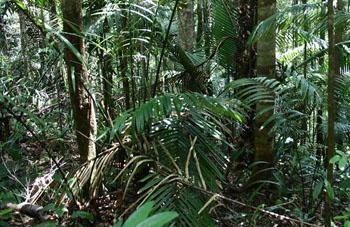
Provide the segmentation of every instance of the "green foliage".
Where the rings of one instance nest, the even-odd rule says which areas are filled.
[[[152,207],[154,206],[154,202],[147,202],[130,215],[130,217],[126,220],[124,224],[122,226],[122,222],[118,222],[113,226],[132,227],[141,227],[145,226],[150,227],[161,227],[170,222],[178,216],[179,215],[175,212],[170,211],[158,213],[150,216],[150,214],[153,208]]]
[[[221,41],[225,40],[223,44],[219,50],[219,63],[226,69],[230,69],[231,72],[235,68],[234,56],[236,52],[238,23],[237,25],[237,13],[233,1],[214,0],[212,4],[213,4],[213,22],[212,33],[214,44],[214,46],[218,45]]]
[[[238,24],[239,4],[250,4],[243,1],[229,0],[207,0],[204,36],[193,50],[181,52],[186,61],[181,61],[181,56],[174,48],[178,33],[175,18],[168,40],[164,40],[175,1],[83,1],[84,15],[84,30],[79,36],[84,37],[87,51],[85,59],[61,31],[62,20],[59,5],[51,5],[57,1],[0,1],[0,36],[4,30],[7,44],[0,47],[0,118],[10,117],[10,128],[0,143],[2,165],[0,165],[1,209],[8,202],[16,203],[29,198],[30,183],[52,169],[51,162],[57,158],[64,172],[70,172],[67,183],[61,174],[53,174],[52,188],[36,197],[39,203],[49,204],[43,209],[52,211],[61,220],[67,218],[92,222],[99,220],[89,211],[75,211],[69,214],[69,204],[81,199],[85,183],[89,183],[90,190],[108,194],[121,190],[127,208],[118,210],[116,216],[124,216],[135,207],[140,206],[127,220],[123,226],[161,226],[165,225],[192,226],[214,226],[221,222],[228,225],[261,225],[272,225],[276,222],[261,214],[259,210],[242,210],[223,201],[221,195],[252,204],[269,202],[270,198],[264,195],[263,184],[248,193],[237,194],[229,191],[230,187],[239,188],[240,184],[249,181],[250,171],[257,163],[250,163],[254,145],[240,140],[254,119],[272,110],[273,114],[262,126],[272,125],[270,132],[275,136],[274,176],[277,182],[263,181],[277,185],[278,193],[268,193],[279,201],[267,209],[300,220],[318,223],[325,191],[335,205],[334,211],[348,206],[350,182],[349,167],[350,104],[349,55],[349,9],[336,13],[335,24],[337,28],[344,26],[343,40],[336,45],[342,54],[338,60],[342,69],[336,85],[338,117],[336,121],[337,153],[329,162],[334,165],[335,180],[333,185],[325,179],[326,173],[324,168],[327,132],[327,79],[328,67],[327,12],[325,2],[311,0],[306,4],[294,4],[282,0],[277,3],[278,12],[257,26],[246,45],[255,45],[263,35],[277,34],[276,79],[258,78],[232,79],[236,74],[236,61],[243,56],[237,54],[238,35],[242,25]],[[75,137],[62,53],[64,49],[71,50],[87,69],[90,82],[84,85],[97,109],[98,131],[96,142],[98,156],[93,161],[80,165],[75,154],[76,147],[73,142]],[[184,76],[193,76],[188,66],[205,79],[196,81],[204,86],[210,95],[195,93],[182,93]],[[0,226],[15,217],[10,209],[2,209],[0,213]],[[165,44],[164,57],[158,85],[154,83],[160,54]],[[258,113],[254,113],[254,105],[263,102],[272,104]],[[350,218],[347,209],[343,216],[335,217],[348,227]],[[20,28],[18,14],[24,11],[27,15],[24,28]],[[128,86],[132,109],[125,109],[126,86]],[[104,98],[108,93],[111,97],[112,109],[108,112]],[[58,222],[44,222],[38,226],[59,226]],[[41,152],[43,147],[54,155],[49,158]],[[137,190],[137,198],[128,198]],[[253,56],[247,64],[255,65]],[[206,57],[208,49],[215,54]],[[151,98],[153,89],[157,91],[155,97]],[[233,81],[226,85],[226,77]],[[243,171],[237,168],[243,163]],[[195,8],[200,4],[195,0]],[[106,90],[106,84],[112,87]]]

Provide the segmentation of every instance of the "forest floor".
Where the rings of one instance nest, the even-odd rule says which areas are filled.
[[[299,216],[295,213],[295,207],[302,207],[301,202],[301,198],[293,197],[287,202],[280,202],[281,206],[276,206],[277,202],[281,197],[273,187],[259,190],[252,189],[243,191],[239,191],[239,186],[235,189],[226,191],[223,195],[231,201],[222,200],[221,204],[225,209],[218,213],[212,212],[218,226],[232,226],[233,218],[237,224],[242,219],[242,224],[236,226],[246,226],[247,223],[252,226],[300,226],[301,221],[294,218]],[[5,157],[6,163],[5,169],[8,173],[8,180],[7,185],[3,185],[3,189],[7,189],[12,191],[21,186],[19,182],[25,178],[27,179],[27,184],[22,186],[22,192],[26,201],[34,202],[38,205],[45,207],[56,202],[57,196],[57,183],[53,179],[53,172],[58,170],[53,165],[52,160],[50,160],[41,144],[29,141],[20,145],[23,153],[19,154],[23,157],[18,161],[11,157]],[[57,215],[58,212],[48,211],[45,213],[47,220],[51,220],[63,226],[76,226],[78,223],[84,226],[110,226],[115,222],[118,217],[138,199],[138,195],[137,190],[138,186],[134,181],[124,198],[122,189],[111,191],[91,200],[79,209],[90,214],[94,217],[93,225],[90,223],[89,219],[79,218],[72,218],[72,214],[77,208],[67,206],[69,213]],[[68,141],[63,147],[59,145],[50,143],[48,139],[44,146],[50,146],[50,149],[57,150],[59,153],[57,161],[61,163],[61,167],[64,172],[68,172],[76,167],[79,160],[78,156],[68,151],[77,150],[74,141]],[[7,221],[10,226],[32,226],[40,224],[40,220],[26,216],[18,212],[13,212]],[[245,168],[238,167],[247,165],[244,160],[242,163],[236,163],[228,178],[230,182],[237,182],[239,177],[245,177],[243,172]],[[37,188],[43,186],[37,183],[41,181],[49,174],[50,179],[47,184],[47,188]],[[314,216],[320,221],[313,220],[321,225],[322,218],[321,213]],[[130,209],[130,211],[124,214],[123,219],[127,218],[134,209]],[[0,195],[0,201],[5,202],[6,200]],[[273,212],[261,212],[262,209],[271,211]],[[110,164],[115,166],[116,168],[116,163]],[[70,160],[64,163],[63,160]],[[13,160],[11,163],[7,160]],[[41,194],[37,194],[39,190]]]

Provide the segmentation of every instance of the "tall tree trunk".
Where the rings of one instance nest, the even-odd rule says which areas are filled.
[[[335,77],[342,77],[341,76],[341,69],[343,66],[344,59],[343,58],[342,47],[343,46],[339,45],[335,47]],[[340,24],[335,27],[335,44],[341,43],[343,40],[344,24]],[[336,8],[337,8],[337,12],[335,13],[340,14],[344,9],[344,1],[340,0],[338,0]],[[341,137],[337,136],[336,135],[336,142],[338,146],[343,146],[343,141]],[[337,111],[338,107],[338,103],[340,98],[336,93],[335,96],[335,108]],[[338,78],[335,78],[335,84],[337,80],[337,79]],[[337,84],[334,86],[337,87]]]
[[[328,69],[329,67],[328,78],[328,127],[327,150],[326,162],[327,166],[327,179],[331,186],[333,185],[333,164],[328,161],[334,156],[335,152],[335,121],[336,117],[335,96],[335,87],[336,65],[335,49],[334,28],[334,15],[333,0],[328,0],[328,31],[329,51],[328,56],[329,54],[329,64]],[[331,226],[332,212],[332,202],[330,196],[329,198],[329,193],[326,193],[325,200],[325,213],[324,211],[325,219],[325,226]]]
[[[268,132],[271,130],[272,125],[271,123],[265,127],[261,128],[264,122],[275,112],[271,109],[263,114],[255,120],[255,136],[254,140],[255,150],[255,162],[263,162],[264,164],[255,165],[253,172],[253,181],[262,180],[267,179],[271,177],[271,171],[264,171],[264,169],[271,167],[273,163],[274,143],[274,135]],[[275,50],[276,46],[275,33],[263,35],[259,40],[257,46],[257,77],[266,77],[271,79],[275,78]],[[276,0],[258,0],[258,24],[274,14],[276,11]],[[256,112],[258,113],[266,108],[270,107],[275,104],[259,102],[256,106]]]
[[[316,128],[317,132],[316,135],[316,142],[318,145],[316,153],[317,160],[317,164],[320,165],[321,163],[322,157],[324,161],[326,158],[324,146],[323,146],[325,143],[322,130],[323,116],[323,107],[321,106],[317,111],[317,124]],[[319,58],[319,66],[320,68],[324,67],[325,59],[324,55]],[[320,38],[323,40],[325,40],[325,31],[321,31],[320,34]],[[326,169],[326,165],[324,165],[325,167]]]
[[[205,86],[203,86],[205,83],[205,75],[200,70],[196,68],[186,54],[186,51],[193,49],[196,41],[195,32],[194,9],[194,5],[193,0],[180,0],[178,6],[177,10],[178,22],[178,45],[174,49],[180,61],[183,65],[186,71],[183,77],[182,85],[184,91],[200,92],[205,93]]]
[[[101,69],[102,71],[103,91],[103,95],[105,112],[107,116],[109,121],[114,118],[115,114],[114,113],[114,108],[112,96],[113,91],[113,87],[112,58],[111,54],[102,50],[101,52],[100,60],[102,65]],[[108,20],[105,20],[103,26],[104,26],[103,39],[104,41],[106,38],[105,34],[109,32],[109,27],[107,21]],[[104,47],[107,51],[108,47],[108,46],[107,42],[104,42]],[[108,121],[107,124],[109,123]]]
[[[121,71],[122,80],[123,88],[125,99],[125,108],[126,110],[130,109],[131,106],[130,101],[130,86],[129,77],[127,76],[128,68],[128,63],[127,50],[128,49],[124,48],[123,49],[119,51],[119,59]],[[127,15],[124,11],[122,19],[122,31],[124,31],[126,30],[127,22]],[[126,38],[124,34],[122,37],[122,43],[127,40],[127,36]],[[125,7],[124,3],[123,5],[122,3],[122,7]]]
[[[306,142],[307,142],[309,137],[308,130],[308,119],[310,119],[306,117],[302,119],[302,127],[301,142],[304,146]],[[312,115],[308,113],[308,107],[307,98],[305,98],[303,103],[302,110],[307,116],[308,116]],[[304,47],[303,60],[306,61],[307,59],[308,52],[306,51],[308,50],[307,41],[304,41]],[[303,69],[303,75],[306,80],[307,78],[307,65],[309,64],[304,64]],[[306,32],[308,29],[308,24],[306,23],[305,22],[303,28]],[[302,4],[307,4],[307,0],[302,0]],[[306,20],[307,14],[304,14],[304,20]]]
[[[256,63],[256,47],[254,46],[247,45],[250,35],[256,25],[256,20],[257,0],[240,0],[237,1],[238,23],[238,39],[237,52],[235,56],[236,68],[238,78],[251,78],[255,77]],[[248,112],[248,116],[246,124],[246,127],[241,134],[241,138],[240,142],[239,147],[244,147],[247,149],[253,149],[254,145],[254,119],[255,111],[253,110]]]
[[[195,33],[194,12],[194,7],[193,0],[180,0],[178,7],[178,29],[179,43],[182,48],[187,51],[192,49],[194,47],[195,41]]]
[[[81,162],[83,163],[96,157],[96,153],[95,142],[97,129],[96,128],[96,124],[95,111],[92,99],[87,89],[88,78],[86,69],[83,64],[70,48],[66,47],[64,54],[67,67],[67,73],[69,85],[70,98],[73,110],[73,114],[80,157]],[[84,59],[85,52],[84,43],[81,32],[83,30],[82,11],[82,0],[62,0],[62,11],[64,22],[63,28],[67,39],[76,49],[80,54],[83,59]]]

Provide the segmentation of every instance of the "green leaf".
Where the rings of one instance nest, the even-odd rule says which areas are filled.
[[[0,210],[0,216],[3,216],[13,212],[13,209],[3,209],[5,210]]]
[[[338,164],[339,168],[341,171],[345,170],[347,162],[347,158],[346,157],[342,157],[339,162]]]
[[[26,10],[26,8],[24,4],[22,3],[20,2],[22,1],[17,0],[13,0],[14,3],[18,5],[21,9]]]
[[[58,217],[60,217],[66,212],[68,212],[68,209],[66,207],[62,206],[58,207],[55,211],[55,213],[56,213]]]
[[[330,200],[334,200],[334,191],[329,181],[327,180],[325,180],[325,184],[326,190],[330,199]]]
[[[64,36],[57,30],[53,28],[48,24],[45,23],[45,27],[47,30],[53,34],[59,39],[69,48],[82,64],[83,64],[87,67],[88,67],[87,63],[84,59],[80,53],[68,39]]]
[[[350,227],[350,221],[346,221],[344,224],[344,227]]]
[[[55,209],[55,205],[52,203],[47,204],[42,210],[45,211],[55,210],[53,209]]]
[[[152,210],[154,203],[153,201],[149,202],[148,202],[139,208],[134,212],[131,215],[127,220],[123,226],[124,227],[134,227],[136,226],[147,218]]]
[[[115,223],[114,226],[115,227],[122,227],[122,221],[119,221]]]
[[[318,182],[315,187],[313,191],[313,199],[316,199],[320,194],[323,187],[323,182],[321,181],[322,182]]]
[[[83,211],[74,211],[72,215],[71,216],[72,219],[79,218],[86,219],[91,223],[95,222],[94,221],[94,217],[91,213]]]
[[[171,221],[177,217],[179,215],[175,212],[164,212],[157,214],[150,217],[138,224],[136,227],[161,227],[165,225],[167,223]]]
[[[11,227],[11,225],[4,221],[0,220],[0,226],[3,227]]]
[[[62,182],[63,181],[62,177],[59,173],[55,173],[57,174],[54,174],[52,178],[56,181],[58,182]]]
[[[336,156],[333,156],[329,162],[332,164],[334,164],[340,160],[342,158],[338,155],[334,155]]]
[[[339,184],[340,188],[344,188],[345,189],[350,188],[350,179],[347,179],[343,181]]]

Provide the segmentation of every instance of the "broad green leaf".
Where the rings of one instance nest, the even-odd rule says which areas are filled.
[[[318,182],[315,187],[313,191],[313,199],[316,199],[320,194],[323,187],[323,182],[321,181],[322,182]]]
[[[122,221],[119,221],[115,223],[114,226],[115,227],[122,227]]]
[[[330,200],[334,200],[334,191],[329,181],[327,180],[325,180],[325,184],[326,190],[330,199]]]
[[[157,214],[150,217],[138,224],[136,227],[161,227],[168,223],[177,217],[179,215],[175,212],[164,212]]]
[[[350,227],[350,221],[346,221],[344,224],[344,227]]]
[[[333,156],[329,162],[332,164],[334,164],[340,160],[342,158],[338,155],[334,155],[336,156]]]
[[[338,164],[339,168],[341,171],[345,170],[347,162],[347,158],[346,157],[342,157],[339,162]]]
[[[123,226],[124,227],[134,227],[136,226],[147,218],[152,210],[154,203],[153,201],[149,202],[148,202],[139,208],[133,213],[131,215],[127,220]]]

